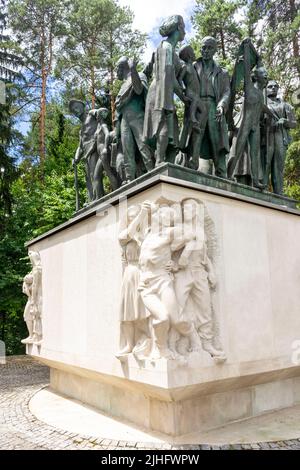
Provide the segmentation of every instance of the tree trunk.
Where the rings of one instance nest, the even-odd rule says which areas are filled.
[[[228,59],[227,58],[226,52],[225,49],[225,45],[224,32],[222,28],[221,27],[220,32],[221,41],[222,55],[224,60]]]
[[[40,162],[42,177],[44,173],[45,151],[45,127],[46,105],[46,88],[47,82],[46,57],[46,41],[45,36],[44,25],[42,25],[41,40],[41,50],[40,57],[41,73],[42,87],[40,101],[40,108],[39,131],[39,150]]]
[[[299,54],[299,36],[297,31],[295,31],[295,32],[292,39],[293,47],[293,55],[295,60],[295,64],[299,75],[300,75]],[[295,0],[289,0],[290,10],[290,14],[291,22],[293,22],[296,17],[297,13],[297,10],[295,4]]]
[[[115,124],[115,105],[114,86],[113,88],[114,82],[114,76],[113,57],[113,45],[112,32],[110,32],[110,99],[111,111],[112,127],[114,130]]]
[[[96,100],[95,93],[95,70],[93,65],[92,64],[91,71],[91,93],[92,109],[95,109],[95,104]]]

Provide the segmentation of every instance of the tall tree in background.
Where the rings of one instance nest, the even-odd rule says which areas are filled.
[[[115,83],[115,77],[114,72],[117,61],[123,56],[127,56],[130,59],[134,59],[139,60],[143,52],[147,36],[137,30],[133,30],[132,25],[134,16],[130,8],[126,7],[120,8],[116,2],[113,2],[112,17],[103,37],[102,53],[105,60],[103,65],[106,71],[105,76],[106,81],[109,85],[112,122],[114,122],[115,108],[115,100],[118,90],[118,85],[120,84]]]
[[[134,56],[140,54],[145,42],[145,36],[132,28],[133,15],[129,8],[121,8],[115,0],[74,0],[69,10],[67,21],[67,32],[64,43],[62,45],[56,71],[57,76],[67,82],[77,95],[78,98],[86,98],[92,103],[92,107],[95,107],[97,96],[101,90],[108,88],[113,91],[114,69],[116,62],[122,55],[127,54]]]
[[[10,82],[18,78],[19,78],[19,74],[18,69],[20,65],[21,61],[20,57],[12,52],[10,48],[11,40],[10,35],[4,34],[6,26],[7,20],[7,0],[0,0],[0,5],[1,9],[0,14],[0,80],[6,82]]]
[[[279,80],[284,89],[285,95],[288,98],[295,89],[299,86],[300,74],[299,42],[300,14],[300,4],[299,0],[271,0],[267,1],[249,0],[247,3],[248,11],[248,23],[250,23],[256,15],[257,23],[263,42],[263,58],[266,66],[271,76]]]
[[[26,77],[29,80],[38,96],[39,104],[39,155],[41,166],[41,173],[43,174],[44,163],[46,154],[45,145],[45,125],[48,81],[51,76],[54,63],[54,55],[57,45],[57,41],[62,35],[64,31],[64,13],[68,6],[68,0],[8,0],[8,9],[10,17],[10,25],[20,45],[19,50],[22,56],[24,64]],[[36,100],[36,96],[33,96],[32,102]]]
[[[196,6],[193,13],[192,22],[196,31],[196,36],[193,42],[198,53],[201,41],[204,36],[214,36],[218,41],[220,48],[219,56],[220,62],[223,66],[230,66],[234,57],[237,47],[240,42],[243,35],[243,30],[240,19],[236,16],[243,4],[242,0],[196,0]]]

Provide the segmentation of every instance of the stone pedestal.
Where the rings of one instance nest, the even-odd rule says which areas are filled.
[[[268,194],[255,198],[259,193],[255,190],[170,165],[166,165],[77,214],[73,219],[28,244],[31,250],[39,251],[43,270],[43,341],[41,346],[27,344],[27,353],[51,367],[51,385],[54,390],[85,402],[119,419],[123,419],[149,430],[176,436],[214,428],[230,422],[300,403],[300,339],[300,299],[299,295],[300,275],[300,218],[293,201]],[[156,361],[148,359],[141,361],[130,355],[120,360],[115,357],[119,344],[119,312],[122,268],[118,235],[118,222],[124,212],[125,196],[129,205],[160,198],[176,201],[189,197],[201,199],[205,204],[215,224],[219,248],[216,266],[218,281],[214,302],[220,336],[227,358],[223,364],[216,364],[206,351],[192,352],[185,361],[161,359]]]

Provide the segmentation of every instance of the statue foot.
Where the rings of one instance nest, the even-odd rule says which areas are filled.
[[[161,348],[155,347],[152,352],[151,355],[151,360],[156,360],[164,358],[167,359],[174,359],[176,358],[175,355],[170,349],[166,348]]]
[[[165,164],[167,162],[163,161],[157,161],[155,165],[155,168],[159,167]]]
[[[226,357],[223,351],[217,349],[213,346],[212,341],[208,340],[202,340],[202,348],[212,356],[212,358],[217,359],[217,358],[221,359],[226,360]]]
[[[120,351],[115,354],[116,358],[118,358],[118,359],[128,355],[128,354],[132,353],[133,348],[130,346],[128,345]]]
[[[132,181],[130,180],[125,180],[123,181],[121,186],[124,186],[130,183]]]
[[[193,159],[189,159],[188,164],[188,168],[195,170],[199,169],[198,168],[198,164],[195,163]]]
[[[33,344],[34,342],[34,338],[31,336],[28,337],[22,340],[21,341],[22,344]]]
[[[253,186],[258,189],[262,191],[266,189],[266,185],[262,183],[261,183],[258,181],[253,181]]]
[[[220,364],[226,361],[227,359],[227,358],[224,352],[220,353],[220,354],[216,356],[213,357],[214,360],[216,364]]]

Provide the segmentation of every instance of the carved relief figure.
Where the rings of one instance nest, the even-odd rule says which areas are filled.
[[[136,62],[129,62],[126,57],[122,57],[117,64],[117,76],[123,83],[116,99],[116,107],[118,120],[116,132],[116,140],[121,137],[122,146],[124,157],[124,162],[126,178],[126,182],[132,181],[137,177],[136,170],[136,148],[137,148],[146,171],[153,170],[154,163],[151,150],[143,141],[143,129],[145,110],[145,104],[148,88],[147,78],[145,74],[136,72]]]
[[[175,330],[178,334],[186,337],[190,337],[192,333],[193,325],[184,318],[179,315],[178,304],[174,288],[174,273],[177,269],[173,259],[173,253],[181,248],[187,240],[183,235],[180,227],[174,227],[175,215],[175,210],[171,207],[167,205],[157,205],[152,207],[151,218],[151,226],[141,247],[141,252],[139,261],[141,272],[139,289],[144,303],[149,312],[150,312],[154,335],[154,342],[152,354],[152,358],[157,359],[161,357],[170,358],[176,358],[178,352],[174,340],[174,335],[169,335],[170,327]]]
[[[200,336],[202,347],[206,351],[214,358],[219,361],[224,361],[226,357],[223,351],[215,340],[216,334],[213,316],[212,303],[212,292],[216,287],[216,276],[214,267],[209,253],[208,236],[213,237],[212,230],[213,224],[204,205],[200,200],[192,199],[187,199],[182,201],[184,232],[186,237],[191,239],[184,247],[178,259],[178,270],[175,275],[175,289],[178,302],[180,306],[180,316],[193,324],[195,328],[192,329],[191,342],[190,346],[192,351],[199,350],[199,341],[195,331],[196,330]],[[192,314],[190,318],[187,318],[186,308],[188,304],[189,300]]]
[[[215,238],[214,225],[203,203],[194,199],[182,200],[182,206],[178,204],[180,215],[171,201],[153,203],[145,202],[141,206],[133,206],[128,209],[126,225],[121,228],[119,240],[123,249],[124,271],[121,298],[121,350],[116,356],[120,358],[130,353],[143,350],[145,356],[150,356],[153,360],[163,358],[176,359],[203,348],[219,363],[227,360],[218,338],[218,325],[214,315],[212,295],[216,285],[216,277],[213,261]]]
[[[265,156],[264,179],[264,183],[267,187],[269,183],[270,176],[274,194],[283,194],[283,180],[285,159],[287,148],[290,142],[289,129],[296,128],[296,119],[293,107],[281,99],[277,97],[279,89],[279,84],[273,80],[268,83],[267,90],[267,103],[268,107],[272,112],[275,118],[267,118],[266,125],[267,129],[266,130],[267,133],[265,145]]]
[[[156,150],[156,167],[172,158],[168,154],[174,154],[174,158],[179,145],[179,136],[178,123],[174,103],[174,92],[184,102],[190,102],[190,99],[186,97],[182,88],[179,84],[177,79],[181,69],[181,65],[175,50],[177,44],[185,38],[185,25],[183,19],[180,15],[175,15],[166,19],[161,26],[159,31],[162,37],[167,38],[160,43],[155,53],[153,68],[153,79],[150,86],[146,102],[144,129],[143,136],[144,140]]]
[[[149,335],[148,318],[150,314],[147,312],[138,290],[140,279],[139,261],[140,249],[143,239],[142,228],[148,216],[149,203],[146,202],[141,205],[132,206],[128,208],[125,223],[120,227],[119,238],[119,242],[122,248],[123,276],[121,292],[120,319],[121,325],[120,337],[121,348],[116,356],[120,358],[132,352],[140,351],[146,347],[147,339]]]
[[[28,328],[29,336],[25,339],[21,341],[24,344],[33,344],[39,345],[41,344],[43,335],[42,330],[42,270],[39,252],[29,251],[29,256],[32,266],[32,271],[25,276],[23,283],[23,292],[29,297],[24,311],[24,319]]]

